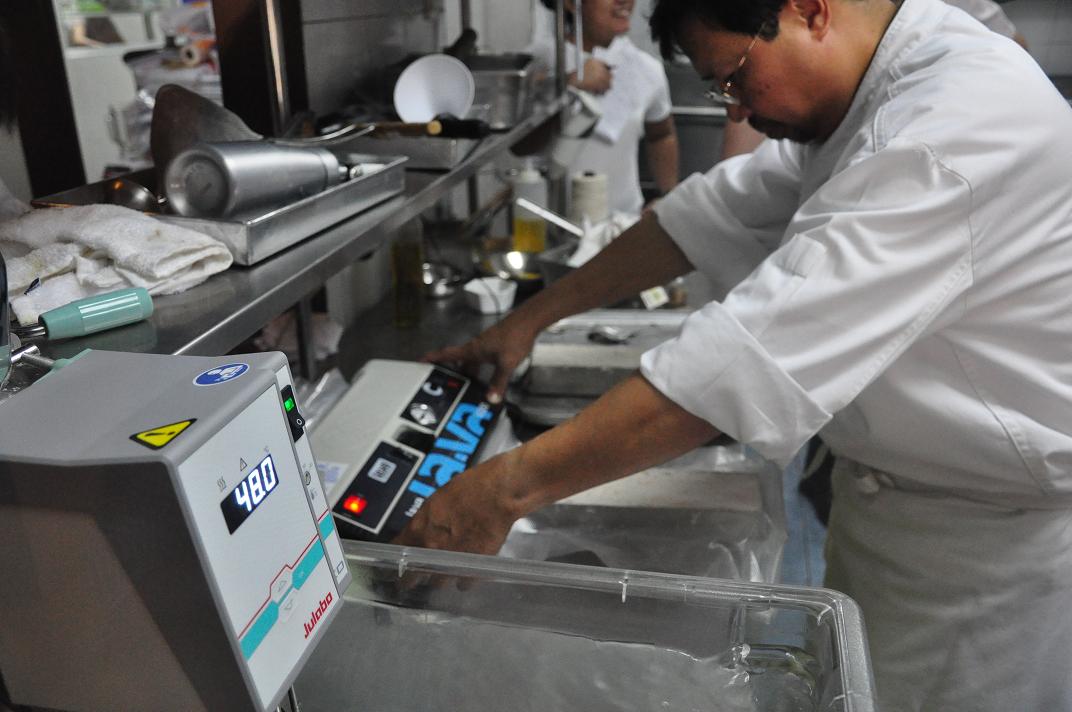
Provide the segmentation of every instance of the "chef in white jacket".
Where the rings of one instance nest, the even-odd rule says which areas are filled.
[[[1026,49],[1027,45],[1026,40],[1017,29],[1000,5],[992,0],[943,0],[948,4],[960,8],[982,23],[991,30],[1014,40]],[[751,152],[764,138],[763,134],[753,129],[744,121],[727,123],[724,128],[721,155],[722,159],[745,153]]]
[[[578,271],[527,301],[504,321],[470,342],[428,356],[468,367],[491,361],[496,394],[541,330],[563,316],[618,299],[693,269],[733,287],[724,301],[710,303],[688,318],[679,337],[644,354],[641,369],[575,418],[451,481],[425,504],[399,542],[494,553],[517,517],[572,493],[653,465],[726,433],[784,465],[810,436],[820,433],[839,458],[828,542],[828,584],[852,595],[863,607],[882,709],[989,712],[1071,710],[1072,606],[1072,110],[1022,48],[937,0],[656,0],[651,22],[665,54],[679,44],[735,120],[744,118],[775,140],[684,181],[648,216]]]

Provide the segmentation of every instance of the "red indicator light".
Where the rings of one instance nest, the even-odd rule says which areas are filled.
[[[365,510],[369,502],[364,498],[356,495],[352,495],[344,499],[343,508],[354,514],[359,514]]]

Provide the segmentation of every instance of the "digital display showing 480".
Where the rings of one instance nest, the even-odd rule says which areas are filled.
[[[278,477],[270,453],[257,466],[253,468],[220,504],[221,509],[230,533],[234,533],[238,528],[278,485]]]

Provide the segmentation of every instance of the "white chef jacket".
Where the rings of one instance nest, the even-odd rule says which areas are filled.
[[[662,121],[670,115],[672,107],[668,81],[660,61],[635,46],[628,37],[619,36],[606,48],[597,48],[591,55],[612,67],[612,85],[606,93],[598,97],[604,114],[595,127],[593,134],[583,142],[567,168],[571,175],[589,171],[606,174],[608,185],[608,206],[611,210],[639,216],[644,204],[639,178],[638,149],[646,129],[645,124]],[[532,52],[547,63],[553,55],[553,46],[544,41],[533,46]],[[566,54],[568,71],[575,71],[575,47],[568,43]]]
[[[933,488],[971,498],[1040,507],[1072,507],[1072,146],[1072,111],[1032,59],[1018,46],[937,0],[906,0],[891,23],[840,127],[821,145],[766,140],[752,155],[736,157],[687,180],[656,206],[659,221],[695,266],[711,278],[735,286],[723,302],[709,304],[688,318],[679,337],[644,354],[641,370],[652,383],[680,406],[783,464],[818,431],[835,453],[896,476],[905,487]]]

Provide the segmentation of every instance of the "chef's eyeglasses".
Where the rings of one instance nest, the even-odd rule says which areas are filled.
[[[741,57],[734,70],[721,82],[704,92],[705,98],[717,105],[724,106],[740,106],[741,100],[730,91],[737,86],[735,80],[738,74],[745,64],[748,57],[767,25],[764,21]]]

